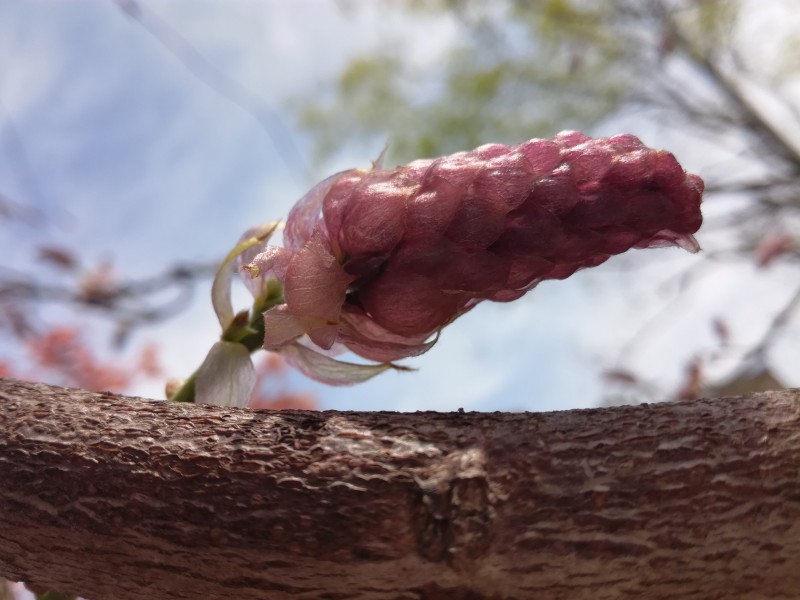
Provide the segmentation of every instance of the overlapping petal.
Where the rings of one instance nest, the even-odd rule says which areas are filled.
[[[313,232],[316,227],[321,215],[323,203],[330,190],[339,179],[351,172],[344,171],[329,177],[316,185],[297,202],[290,212],[284,234],[284,244],[289,251],[298,251],[310,240]]]
[[[387,370],[401,368],[387,363],[368,365],[339,361],[299,343],[295,342],[283,348],[282,353],[287,362],[308,376],[323,383],[339,386],[356,384],[366,381]]]

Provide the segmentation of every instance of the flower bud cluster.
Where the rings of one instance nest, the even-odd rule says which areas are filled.
[[[312,189],[290,212],[282,248],[269,247],[250,264],[251,271],[275,277],[284,285],[284,303],[265,312],[265,347],[276,350],[307,334],[316,345],[326,349],[339,342],[362,357],[385,362],[425,352],[431,345],[430,338],[447,324],[483,300],[506,301],[517,299],[545,279],[564,279],[580,269],[595,266],[629,249],[677,245],[694,252],[699,248],[692,235],[700,227],[703,181],[684,171],[670,152],[650,149],[631,134],[596,140],[577,132],[562,132],[550,140],[534,139],[515,146],[493,144],[435,159],[415,161],[397,169],[350,170],[333,176]]]

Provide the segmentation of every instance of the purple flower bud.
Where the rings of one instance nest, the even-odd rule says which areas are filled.
[[[699,249],[692,235],[700,227],[703,180],[684,171],[670,152],[648,149],[632,134],[594,140],[578,132],[561,132],[552,140],[535,139],[512,147],[494,144],[432,160],[420,160],[393,170],[350,170],[328,178],[307,194],[290,213],[286,228],[286,249],[270,249],[256,257],[251,266],[260,271],[270,270],[284,285],[285,303],[265,312],[266,348],[278,350],[306,333],[316,345],[326,349],[338,342],[365,358],[385,362],[426,352],[432,335],[483,300],[509,301],[519,297],[545,279],[564,279],[579,269],[599,265],[611,256],[633,248],[677,245],[694,252]]]

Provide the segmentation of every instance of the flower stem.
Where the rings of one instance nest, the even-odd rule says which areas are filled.
[[[169,400],[177,402],[185,402],[190,403],[194,402],[195,390],[195,386],[197,375],[197,370],[195,370],[190,377],[185,380],[183,384],[179,389]]]
[[[250,318],[246,323],[242,324],[235,319],[229,328],[221,334],[221,339],[225,341],[234,341],[243,345],[251,354],[262,348],[264,337],[264,323],[263,312],[283,302],[283,286],[275,280],[268,280],[264,294],[255,300],[250,312]],[[177,402],[193,403],[195,399],[195,386],[199,368],[193,372],[191,376],[187,378],[175,394],[167,399]]]
[[[36,594],[36,600],[75,600],[76,596],[52,591],[47,591],[42,594]]]

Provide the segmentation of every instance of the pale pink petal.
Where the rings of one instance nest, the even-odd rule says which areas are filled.
[[[566,148],[570,148],[591,140],[589,136],[580,132],[567,130],[559,133],[554,136],[553,141],[559,145]]]
[[[558,217],[569,212],[580,202],[581,198],[577,185],[563,171],[556,174],[538,179],[533,185],[533,189],[524,205],[519,209],[524,211],[545,212]]]
[[[548,259],[556,253],[559,242],[565,235],[558,217],[540,207],[526,204],[522,209],[513,212],[508,215],[503,233],[497,241],[488,248],[500,256],[509,257],[517,257],[521,256],[544,259]]]
[[[446,292],[456,292],[469,291],[477,293],[489,293],[504,286],[509,272],[508,260],[492,250],[469,251],[447,238],[439,238],[434,246],[424,247],[420,244],[404,244],[392,257],[391,268],[399,268],[405,271],[410,271],[429,278],[435,286]]]
[[[342,261],[348,272],[360,272],[365,267],[361,264],[370,257],[385,257],[400,240],[405,230],[405,215],[407,202],[417,191],[419,183],[413,180],[406,169],[392,171],[374,171],[351,175],[340,180],[331,190],[324,203],[324,220],[329,233],[333,254]],[[349,261],[354,257],[360,258],[355,264]]]
[[[608,138],[607,143],[612,146],[618,152],[631,152],[635,150],[639,150],[645,148],[645,146],[641,140],[635,136],[630,134],[621,134]]]
[[[407,225],[405,236],[406,241],[421,240],[428,244],[433,239],[444,234],[452,221],[464,192],[463,188],[457,186],[442,178],[434,178],[429,181],[431,189],[415,196],[409,202],[406,215]]]
[[[267,349],[277,349],[297,339],[306,333],[304,325],[297,317],[290,313],[286,304],[281,304],[267,310],[264,314],[264,326],[265,330],[264,347]]]
[[[340,326],[338,323],[334,324],[326,323],[320,323],[318,324],[311,324],[306,326],[307,333],[312,342],[321,348],[327,350],[331,349],[339,336]]]
[[[369,175],[369,171],[361,170],[352,170],[344,173],[333,183],[324,198],[322,206],[322,215],[320,222],[327,232],[331,245],[331,250],[338,259],[344,259],[344,253],[339,246],[338,242],[341,230],[348,208],[352,202],[354,190],[358,189]]]
[[[518,290],[510,289],[506,290],[502,290],[487,298],[492,301],[499,302],[510,302],[518,299],[525,295],[532,287],[530,288],[525,288]]]
[[[353,191],[354,198],[344,214],[344,220],[338,235],[338,245],[346,257],[365,255],[387,256],[400,240],[405,230],[406,222],[405,214],[408,201],[416,192],[419,186],[415,184],[407,185],[401,177],[388,182],[381,177],[368,177],[359,188]]]
[[[505,145],[494,143],[488,143],[490,144],[485,144],[476,148],[470,153],[477,156],[486,161],[501,156],[505,155],[511,152],[511,148]]]
[[[656,165],[656,158],[653,152],[645,148],[622,154],[615,157],[603,179],[605,184],[617,187],[638,187],[644,180],[649,179]]]
[[[387,363],[368,365],[339,361],[323,354],[317,352],[299,343],[294,343],[281,349],[281,354],[286,358],[287,362],[308,376],[316,380],[330,385],[343,386],[364,382],[389,369],[400,367]]]
[[[318,223],[325,197],[336,181],[352,171],[344,171],[329,177],[316,185],[297,202],[290,212],[288,217],[284,234],[284,244],[288,250],[297,251],[310,240],[314,229]]]
[[[243,242],[251,238],[255,238],[261,240],[250,246],[236,257],[235,264],[238,270],[243,266],[251,262],[255,256],[264,251],[268,244],[271,236],[276,228],[274,223],[268,223],[246,229],[240,238],[239,243]]]
[[[289,312],[296,316],[319,318],[331,324],[338,322],[348,285],[354,278],[347,274],[331,253],[327,240],[318,227],[309,241],[290,261],[286,271],[284,295]]]
[[[359,293],[359,298],[365,310],[383,327],[396,334],[410,336],[430,334],[441,328],[451,320],[464,300],[464,295],[446,293],[439,289],[431,278],[414,273],[397,270],[387,269],[366,288]]]
[[[243,278],[246,285],[256,287],[258,290],[268,279],[273,278],[281,282],[285,281],[286,270],[291,259],[295,254],[289,250],[274,246],[267,246],[264,250],[250,259],[249,263],[245,263],[242,268],[243,272]]]
[[[561,160],[559,146],[550,140],[538,139],[533,139],[524,143],[519,146],[519,151],[525,156],[532,168],[532,175],[539,177],[549,174],[560,164]]]
[[[480,158],[469,153],[463,152],[462,152],[435,160],[428,171],[424,182],[426,185],[438,179],[445,180],[453,186],[465,191],[469,185],[474,179],[478,171],[483,167],[484,163]]]
[[[658,151],[654,153],[656,159],[656,163],[652,179],[652,183],[663,188],[674,188],[682,185],[686,176],[685,172],[672,153],[665,151]]]
[[[348,305],[342,314],[341,318],[344,325],[346,325],[350,334],[358,336],[362,338],[390,343],[418,345],[424,343],[429,336],[425,334],[415,336],[399,335],[391,332],[380,325],[365,312],[361,309],[352,305]]]
[[[435,275],[434,279],[439,287],[446,292],[470,292],[484,297],[497,291],[504,287],[509,276],[510,266],[509,262],[490,250],[471,252],[462,251],[464,250],[451,253],[448,269],[442,271]]]
[[[323,348],[330,349],[336,341],[338,336],[339,326],[331,324],[324,320],[317,317],[310,317],[296,316],[290,313],[286,304],[282,304],[268,310],[264,314],[265,335],[264,342],[264,348],[270,350],[277,350],[305,335],[309,336],[314,343]]]
[[[652,238],[648,240],[638,243],[632,247],[641,248],[651,248],[677,246],[691,253],[697,253],[702,249],[694,236],[690,234],[679,234],[669,231],[662,231]]]
[[[382,327],[357,307],[348,307],[342,314],[342,324],[339,335],[339,340],[350,350],[366,359],[382,362],[389,362],[422,354],[431,349],[438,339],[438,335],[429,340],[430,335],[410,336],[403,336],[392,333]]]
[[[420,182],[425,180],[425,178],[435,162],[434,159],[418,159],[405,166],[408,176],[413,178]]]
[[[554,265],[552,261],[533,256],[531,257],[511,257],[506,288],[511,291],[526,290],[541,281],[547,278],[554,269]],[[490,297],[494,299],[498,296],[494,294]]]
[[[446,237],[453,241],[461,248],[468,251],[474,251],[483,250],[493,243],[502,235],[508,207],[495,203],[491,197],[470,194],[463,197],[453,218],[445,233]]]
[[[602,146],[596,145],[591,146],[582,145],[573,148],[562,154],[562,159],[568,162],[571,177],[580,189],[588,182],[599,182],[611,166],[613,158],[611,152]]]
[[[507,153],[488,161],[473,181],[470,192],[479,197],[483,198],[503,212],[507,212],[516,208],[525,202],[532,188],[531,165],[522,152],[516,151]]]

